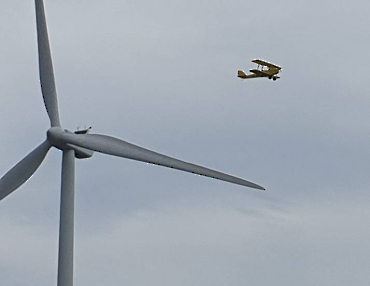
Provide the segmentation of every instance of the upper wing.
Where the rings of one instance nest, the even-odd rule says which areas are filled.
[[[270,68],[274,68],[279,70],[282,68],[278,66],[268,62],[262,60],[256,59],[257,60],[252,60],[252,62],[257,64],[259,65],[266,66]]]

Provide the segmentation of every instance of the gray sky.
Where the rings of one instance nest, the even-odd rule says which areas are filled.
[[[60,3],[45,1],[63,127],[74,130],[79,126],[93,126],[93,132],[110,135],[188,161],[246,178],[267,188],[264,192],[128,160],[96,154],[90,160],[76,161],[75,285],[180,285],[208,286],[239,285],[368,285],[370,280],[369,173],[370,87],[368,66],[370,38],[369,1],[317,1],[223,1],[76,1],[66,0]],[[17,191],[0,203],[0,280],[2,285],[56,285],[61,152],[53,148],[36,174]],[[0,1],[0,91],[2,102],[0,106],[0,175],[4,174],[44,139],[49,123],[39,88],[34,1]],[[255,57],[283,66],[282,78],[276,82],[261,79],[242,81],[235,77],[237,69],[249,70]]]

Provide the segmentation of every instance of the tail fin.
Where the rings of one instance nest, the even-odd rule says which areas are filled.
[[[238,70],[238,72],[237,76],[240,78],[246,78],[247,76],[244,71],[240,70]]]

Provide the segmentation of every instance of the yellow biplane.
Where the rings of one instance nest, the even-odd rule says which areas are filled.
[[[257,64],[257,69],[252,69],[250,70],[251,74],[245,74],[245,72],[241,70],[238,70],[238,72],[237,76],[242,79],[248,79],[253,78],[266,77],[275,81],[277,79],[281,77],[277,76],[280,72],[281,71],[281,67],[275,65],[268,62],[266,62],[262,60],[256,59],[257,60],[252,60],[252,62]]]

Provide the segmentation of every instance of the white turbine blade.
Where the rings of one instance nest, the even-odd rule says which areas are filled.
[[[45,141],[23,159],[9,171],[0,179],[0,200],[1,200],[19,187],[29,179],[34,173],[40,165],[44,159],[47,153],[51,146],[48,141]]]
[[[71,133],[63,133],[62,137],[65,142],[95,151],[111,155],[159,165],[208,177],[219,179],[224,181],[257,189],[264,190],[263,187],[243,179],[229,175],[210,169],[190,163],[186,162],[164,155],[148,150],[143,148],[113,137],[102,135],[92,134],[78,135]]]
[[[40,82],[44,101],[47,112],[51,122],[51,126],[60,126],[59,114],[58,109],[57,95],[55,83],[54,73],[50,48],[49,43],[47,27],[44,8],[43,0],[35,0],[37,29],[38,46],[39,60],[39,64]]]

